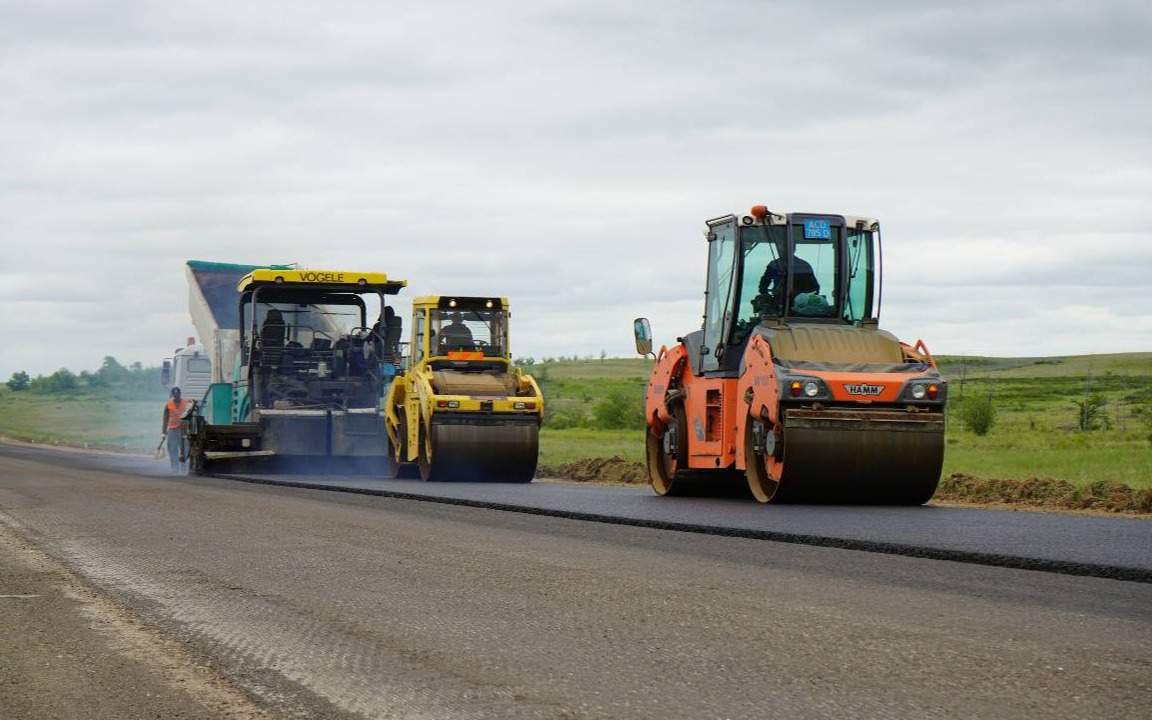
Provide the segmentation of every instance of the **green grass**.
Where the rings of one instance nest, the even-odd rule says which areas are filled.
[[[141,451],[154,449],[159,440],[162,409],[162,402],[140,401],[120,401],[84,395],[72,396],[37,395],[27,391],[16,393],[5,389],[0,392],[0,435],[40,443],[84,445]]]
[[[940,358],[942,369],[950,381],[951,407],[945,459],[945,474],[957,472],[988,478],[1021,479],[1048,477],[1081,485],[1100,480],[1120,481],[1136,488],[1152,488],[1152,352],[1054,358]],[[627,392],[640,403],[652,361],[638,358],[549,362],[525,368],[543,382],[549,416],[563,415],[583,426],[562,429],[546,426],[541,435],[541,463],[553,466],[585,458],[618,456],[641,463],[644,458],[642,430],[607,430],[590,428],[594,404],[610,392]],[[150,451],[158,440],[162,401],[148,402],[108,400],[96,396],[58,397],[0,391],[0,434],[35,441],[122,447]],[[965,395],[992,393],[998,420],[988,435],[980,438],[963,428],[955,411]],[[1074,402],[1088,392],[1101,393],[1109,402],[1105,410],[1112,428],[1088,432],[1077,431]]]
[[[1138,488],[1152,488],[1152,418],[1138,414],[1145,407],[1152,411],[1152,352],[1050,358],[940,357],[942,371],[949,378],[952,401],[947,439],[944,472],[1002,479],[1054,478],[1082,486],[1098,480],[1114,480]],[[597,399],[612,389],[623,388],[641,394],[652,361],[642,359],[613,359],[605,361],[566,361],[534,366],[530,371],[545,376],[546,401],[554,412],[588,412]],[[554,465],[588,457],[618,456],[643,463],[643,433],[632,430],[546,429],[541,438],[541,463]],[[964,428],[954,411],[966,395],[991,392],[997,411],[997,423],[986,437],[978,437]],[[1106,411],[1112,428],[1088,432],[1076,430],[1077,411],[1071,403],[1088,392],[1099,392],[1109,401]]]
[[[976,356],[940,356],[936,358],[941,369],[951,380],[958,381],[963,373],[967,378],[988,376],[1016,378],[1087,377],[1109,376],[1113,375],[1142,377],[1145,382],[1152,381],[1152,353],[1116,353],[1108,354],[1051,357],[1011,358],[996,358]]]
[[[574,428],[558,430],[545,427],[541,432],[540,445],[540,462],[544,465],[553,466],[591,457],[610,457],[617,456],[637,462],[644,462],[644,430],[605,430],[585,428]]]

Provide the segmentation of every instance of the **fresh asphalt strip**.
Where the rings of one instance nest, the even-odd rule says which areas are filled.
[[[552,483],[512,484],[488,483],[428,483],[354,476],[338,477],[215,474],[220,478],[250,483],[352,493],[620,525],[771,541],[1146,583],[1152,583],[1152,520],[964,508],[916,507],[762,506],[751,501],[726,498],[657,498],[645,489]]]
[[[388,480],[373,476],[237,475],[219,476],[245,482],[364,494],[613,524],[810,545],[1148,583],[1152,583],[1152,519],[956,507],[762,506],[748,499],[705,497],[659,498],[646,488],[567,483],[537,482],[526,485],[493,483],[426,483],[416,480]],[[158,478],[168,477],[166,463],[143,457],[0,443],[0,455],[55,465]]]

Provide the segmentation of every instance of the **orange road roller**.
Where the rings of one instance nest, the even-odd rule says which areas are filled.
[[[651,486],[658,495],[670,495],[742,472],[754,497],[762,503],[791,502],[920,505],[931,499],[939,481],[943,458],[947,385],[922,340],[910,347],[879,327],[882,253],[880,224],[873,218],[813,213],[776,213],[759,204],[745,214],[731,214],[706,221],[708,260],[703,327],[654,353],[650,321],[640,317],[633,323],[638,352],[656,358],[646,393],[646,456]]]

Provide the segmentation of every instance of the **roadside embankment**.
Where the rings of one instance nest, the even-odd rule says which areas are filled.
[[[951,504],[998,505],[1047,510],[1100,512],[1142,515],[1152,515],[1152,489],[1136,489],[1122,483],[1104,480],[1080,486],[1065,481],[1046,478],[1018,480],[980,478],[960,473],[954,473],[942,480],[932,501]],[[616,456],[608,458],[590,458],[553,466],[541,466],[537,476],[579,482],[610,484],[644,484],[648,482],[645,465]]]

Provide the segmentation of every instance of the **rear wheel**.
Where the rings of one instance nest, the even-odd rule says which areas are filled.
[[[198,437],[194,436],[187,441],[188,455],[187,454],[188,470],[188,474],[192,476],[201,476],[205,474],[205,458],[202,443]]]
[[[408,453],[407,441],[408,435],[408,429],[406,412],[402,409],[397,412],[398,421],[397,432],[399,440],[391,456],[386,475],[391,479],[413,479],[419,475],[415,464],[407,461]]]
[[[781,498],[781,481],[783,474],[783,440],[779,433],[771,424],[749,417],[746,426],[744,446],[746,469],[746,476],[749,489],[757,501],[762,503],[779,502]]]
[[[436,469],[430,456],[434,450],[431,446],[431,442],[424,428],[423,424],[421,424],[419,435],[418,458],[417,464],[420,478],[426,482],[433,482],[443,479],[440,477],[443,473],[437,473]]]
[[[687,431],[687,422],[682,404],[677,404],[670,409],[671,420],[658,436],[649,431],[646,435],[646,454],[650,483],[654,492],[659,495],[677,495],[684,485],[684,475],[688,472]]]

